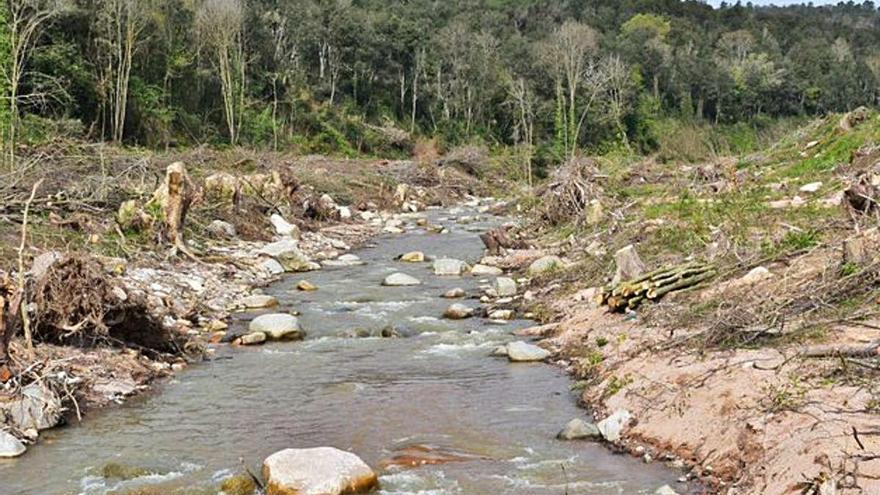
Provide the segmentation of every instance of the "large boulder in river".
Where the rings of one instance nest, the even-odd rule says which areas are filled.
[[[287,314],[266,314],[258,317],[251,321],[249,325],[249,329],[251,333],[256,333],[260,332],[266,334],[267,338],[274,340],[298,340],[304,338],[305,335],[301,328],[298,320],[295,316]]]
[[[404,286],[414,286],[422,284],[418,279],[409,275],[402,273],[394,273],[394,274],[387,276],[384,280],[382,285],[391,287]]]
[[[287,449],[271,455],[263,462],[263,475],[267,482],[267,495],[339,495],[363,493],[371,490],[378,486],[378,477],[368,465],[354,454],[330,447],[305,449]]]
[[[458,276],[468,269],[467,264],[460,260],[445,258],[435,260],[433,267],[435,275],[442,276]]]
[[[563,267],[564,265],[563,261],[558,256],[545,256],[532,262],[528,269],[528,274],[531,276],[538,276]]]
[[[507,355],[510,361],[517,362],[527,362],[542,361],[550,356],[550,353],[544,349],[534,345],[523,342],[512,342],[507,345]]]
[[[25,445],[14,436],[4,431],[0,430],[0,458],[12,458],[20,456],[24,454],[26,450]]]

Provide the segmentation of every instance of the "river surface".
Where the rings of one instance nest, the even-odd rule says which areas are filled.
[[[511,331],[528,325],[524,320],[498,326],[480,318],[454,322],[439,318],[450,302],[438,296],[456,286],[476,295],[487,281],[469,277],[434,277],[429,264],[403,264],[394,260],[395,255],[419,249],[429,255],[477,261],[483,252],[478,233],[499,220],[486,218],[466,225],[454,222],[453,217],[472,211],[430,211],[431,220],[449,227],[449,234],[428,234],[420,229],[375,239],[375,244],[357,253],[367,264],[290,276],[265,290],[281,299],[281,311],[299,311],[309,338],[305,342],[271,344],[255,348],[217,348],[217,360],[189,368],[151,394],[91,416],[80,424],[44,432],[39,443],[20,459],[0,462],[0,495],[143,493],[139,489],[154,488],[146,493],[213,494],[222,478],[241,471],[241,459],[258,472],[263,458],[282,448],[333,446],[355,453],[376,468],[395,455],[425,446],[468,458],[459,462],[408,469],[380,469],[381,495],[500,494],[649,494],[665,483],[673,484],[678,474],[627,456],[615,455],[595,443],[556,441],[555,434],[569,419],[586,416],[569,389],[570,381],[561,371],[544,364],[509,364],[506,359],[487,357],[494,347],[512,340]],[[112,462],[146,468],[158,474],[123,481],[104,479],[101,467]],[[385,275],[399,271],[418,277],[424,285],[405,288],[380,287]],[[345,338],[359,329],[375,332],[390,325],[406,338]],[[321,288],[307,294],[294,289],[304,277]],[[238,326],[260,313],[236,314]],[[478,300],[463,301],[476,308]]]

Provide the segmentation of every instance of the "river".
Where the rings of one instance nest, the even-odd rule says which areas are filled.
[[[258,472],[262,459],[281,448],[331,445],[355,453],[376,468],[396,455],[427,447],[466,458],[458,462],[409,469],[389,468],[380,471],[381,494],[523,494],[648,494],[679,476],[663,466],[612,453],[595,443],[557,441],[554,436],[569,419],[585,416],[563,372],[545,364],[516,364],[488,356],[493,347],[512,340],[511,331],[529,325],[523,320],[500,326],[478,318],[458,322],[439,318],[450,302],[438,296],[456,286],[478,295],[479,278],[434,276],[428,264],[403,264],[394,260],[398,254],[419,249],[432,256],[478,261],[483,249],[477,233],[498,222],[494,218],[461,225],[449,218],[474,211],[431,211],[432,221],[448,226],[448,234],[429,234],[419,228],[397,236],[383,236],[357,254],[367,263],[362,266],[331,268],[303,275],[290,275],[265,290],[279,298],[282,311],[298,311],[309,338],[305,342],[269,344],[258,348],[217,348],[216,360],[189,368],[150,394],[92,415],[81,423],[43,433],[40,443],[19,459],[0,462],[0,495],[145,493],[153,493],[186,494],[215,493],[219,480],[241,470],[240,458]],[[102,467],[111,462],[147,468],[157,474],[121,481],[102,477]],[[424,284],[405,288],[381,287],[384,276],[399,271],[418,277]],[[374,333],[391,325],[403,338],[346,338],[359,328]],[[295,285],[305,277],[321,289],[315,292],[297,292]],[[244,325],[259,312],[237,314],[235,325]],[[476,299],[464,303],[477,307]]]

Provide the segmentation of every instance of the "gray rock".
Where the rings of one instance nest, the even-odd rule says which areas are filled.
[[[394,274],[387,276],[384,280],[382,285],[394,287],[399,286],[414,286],[422,284],[419,280],[409,275],[402,273],[394,273]]]
[[[456,320],[460,320],[469,318],[473,316],[475,311],[474,309],[464,305],[456,303],[448,307],[444,313],[444,317],[448,319]]]
[[[322,262],[322,265],[326,266],[335,267],[343,267],[364,265],[366,263],[357,256],[353,254],[347,254],[340,256],[334,260],[327,260]]]
[[[271,275],[277,275],[281,274],[285,272],[284,268],[277,260],[269,258],[264,260],[258,265],[260,269],[267,273]]]
[[[32,383],[22,389],[20,397],[7,402],[0,402],[0,417],[5,412],[8,421],[20,431],[31,429],[39,431],[51,428],[57,425],[61,418],[63,411],[61,401],[54,392],[38,383]]]
[[[490,355],[494,357],[507,357],[508,355],[508,351],[506,346],[496,346],[498,347],[494,348]]]
[[[266,295],[256,294],[254,295],[248,296],[242,299],[240,303],[243,306],[248,309],[258,309],[278,306],[278,301],[274,296]]]
[[[489,318],[493,320],[500,320],[504,321],[513,320],[515,317],[515,311],[504,309],[499,310],[495,310],[489,313]]]
[[[508,344],[507,345],[507,352],[509,360],[513,362],[525,362],[542,361],[550,356],[551,353],[537,346],[523,342],[513,342]]]
[[[461,288],[455,288],[450,290],[443,294],[443,297],[449,299],[456,299],[463,298],[467,295],[465,290]]]
[[[15,437],[7,432],[0,430],[0,458],[14,458],[23,455],[27,450],[24,444]]]
[[[499,276],[503,274],[503,272],[500,268],[481,264],[477,264],[472,267],[471,272],[472,276]]]
[[[291,224],[284,219],[281,215],[273,214],[270,218],[270,222],[273,226],[277,234],[282,236],[295,238],[296,239],[300,237],[300,229],[295,225]]]
[[[614,256],[616,265],[616,271],[611,285],[615,285],[621,282],[631,280],[639,276],[647,270],[645,265],[640,258],[633,245],[629,245],[616,252]]]
[[[211,236],[217,239],[231,239],[237,237],[237,230],[233,224],[220,220],[214,220],[208,225],[207,230]]]
[[[528,274],[531,276],[541,275],[556,269],[562,268],[564,264],[560,258],[556,256],[545,256],[533,262],[528,269]]]
[[[279,494],[291,494],[334,495],[364,493],[378,486],[378,477],[367,464],[354,454],[329,447],[307,449],[287,449],[271,455],[263,462],[263,475],[270,487],[269,493]]]
[[[433,266],[434,274],[440,276],[460,276],[467,269],[467,265],[463,261],[449,258],[444,258],[435,260]]]
[[[616,411],[611,415],[599,422],[597,426],[603,437],[609,442],[615,442],[619,440],[623,431],[628,425],[632,417],[631,413],[626,410],[622,409]]]
[[[578,418],[573,419],[558,433],[557,438],[561,440],[599,439],[601,439],[602,435],[597,426]]]
[[[420,251],[409,252],[404,254],[400,256],[399,260],[402,262],[411,263],[419,263],[424,262],[426,258],[424,253]]]
[[[260,332],[266,334],[267,339],[276,340],[299,340],[305,337],[305,333],[301,329],[298,319],[294,315],[280,314],[268,314],[259,316],[250,322],[249,327],[250,332]]]
[[[259,252],[272,257],[280,263],[284,267],[286,271],[297,272],[311,271],[316,269],[314,264],[305,255],[298,247],[298,242],[292,239],[285,239],[264,246]]]
[[[493,284],[493,289],[497,297],[511,297],[517,295],[517,283],[513,279],[506,277],[498,277]]]
[[[248,346],[251,345],[257,345],[265,343],[267,339],[267,335],[262,332],[253,332],[241,336],[238,341],[242,345]]]
[[[664,485],[660,487],[653,493],[656,495],[678,495],[678,494],[673,488],[668,485]]]

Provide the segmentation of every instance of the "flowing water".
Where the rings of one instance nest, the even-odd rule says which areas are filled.
[[[18,460],[0,461],[0,495],[141,493],[136,489],[154,487],[149,493],[215,493],[219,480],[241,470],[241,459],[258,470],[262,459],[281,448],[333,446],[356,453],[373,467],[385,466],[390,458],[427,449],[460,458],[456,462],[405,469],[393,466],[381,470],[381,494],[647,494],[678,476],[659,465],[647,465],[628,456],[614,455],[594,443],[556,441],[554,435],[570,418],[584,416],[563,372],[545,364],[515,364],[487,356],[494,347],[512,340],[511,331],[528,323],[492,324],[479,318],[453,322],[438,318],[450,301],[437,297],[450,288],[462,287],[475,294],[482,281],[469,277],[442,278],[432,275],[429,263],[414,265],[393,261],[397,254],[420,249],[430,255],[477,261],[483,250],[476,232],[489,228],[491,220],[462,225],[444,217],[458,212],[431,212],[434,221],[448,226],[451,233],[440,235],[416,231],[377,239],[375,245],[357,253],[367,264],[288,277],[265,291],[281,299],[281,310],[298,311],[309,336],[305,342],[272,344],[257,348],[218,348],[218,360],[192,367],[161,387],[159,392],[91,416],[81,424],[44,432],[39,444]],[[111,462],[146,468],[158,474],[122,481],[103,478],[102,467]],[[380,287],[383,277],[398,270],[422,279],[422,286],[402,288]],[[345,338],[359,329],[376,332],[391,325],[406,338]],[[305,293],[294,290],[303,277],[321,287],[317,292]],[[259,313],[237,314],[239,326]]]

